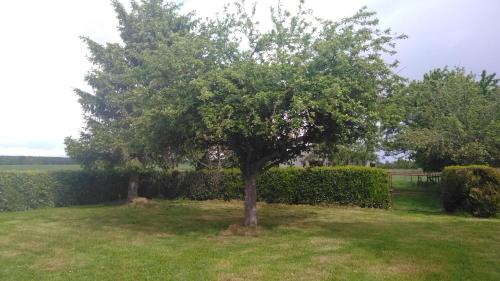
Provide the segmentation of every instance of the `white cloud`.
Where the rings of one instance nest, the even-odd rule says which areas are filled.
[[[2,39],[0,46],[0,136],[0,144],[31,141],[35,140],[56,142],[53,150],[37,150],[12,147],[13,148],[2,147],[0,154],[27,154],[46,155],[64,154],[62,140],[69,135],[75,135],[82,125],[81,110],[71,89],[85,86],[83,78],[90,66],[86,59],[86,49],[78,36],[87,35],[100,41],[115,41],[119,39],[118,34],[115,30],[116,23],[109,1],[96,0],[78,1],[53,0],[53,1],[12,1],[0,2],[0,32]]]

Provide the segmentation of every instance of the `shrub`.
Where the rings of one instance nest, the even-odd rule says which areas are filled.
[[[495,216],[500,209],[500,172],[493,168],[485,166],[475,165],[469,166],[450,166],[445,168],[442,175],[443,191],[443,205],[446,211],[450,212],[457,211],[465,211],[470,213],[475,216],[484,217],[488,217]]]
[[[305,174],[305,170],[302,168],[296,168],[292,167],[290,168],[274,168],[267,171],[260,176],[257,180],[257,192],[258,200],[270,203],[282,203],[295,204],[300,203],[297,197],[298,180]]]
[[[49,176],[53,178],[55,182],[55,204],[57,207],[62,206],[91,204],[127,199],[127,193],[129,176],[126,173],[113,171],[60,171],[56,172],[50,172]]]
[[[46,173],[26,172],[0,172],[0,211],[5,211],[24,210],[43,207],[51,207],[55,206],[54,201],[55,195],[53,190],[56,183],[53,178]]]
[[[296,193],[297,195],[296,202],[310,204],[327,203],[351,204],[364,207],[386,208],[390,207],[390,194],[387,183],[387,174],[384,170],[357,166],[343,166],[339,167],[320,167],[308,169],[297,181]]]
[[[468,204],[471,210],[475,216],[482,217],[488,217],[495,216],[499,210],[500,202],[500,195],[499,188],[491,183],[486,183],[484,187],[480,188],[476,187],[471,189],[468,200]]]
[[[219,172],[203,170],[201,171],[191,171],[181,172],[175,171],[168,173],[161,173],[149,178],[152,179],[149,186],[146,186],[146,189],[155,189],[155,194],[151,197],[158,197],[171,199],[180,198],[196,200],[225,199],[223,200],[236,199],[243,199],[243,189],[239,171],[234,169],[227,169]]]

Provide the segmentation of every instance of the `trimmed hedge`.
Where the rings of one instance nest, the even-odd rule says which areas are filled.
[[[239,170],[233,169],[227,169],[220,172],[204,170],[200,171],[188,171],[182,172],[176,171],[165,173],[151,173],[147,176],[143,177],[141,196],[152,197],[157,197],[171,199],[182,198],[196,200],[201,200],[222,199],[226,200],[243,198],[243,185]]]
[[[387,208],[391,205],[390,195],[387,184],[387,173],[381,169],[353,166],[344,166],[340,167],[318,167],[305,169],[301,168],[276,168],[268,170],[259,176],[257,180],[257,196],[259,201],[265,201],[271,203],[306,204],[334,203],[339,204],[350,204],[364,207]],[[158,192],[150,197],[158,196],[164,198],[183,198],[196,200],[219,199],[243,199],[244,191],[239,170],[225,170],[219,173],[215,171],[172,172],[160,177],[160,182],[152,182],[153,189]]]
[[[0,172],[0,211],[15,211],[31,209],[43,207],[56,207],[73,205],[92,204],[118,200],[126,198],[128,177],[122,173],[112,172],[70,171],[46,172],[21,171],[17,172]]]
[[[299,203],[307,203],[311,204],[323,202],[332,203],[336,202],[342,204],[353,204],[363,207],[386,208],[390,207],[391,203],[391,195],[388,188],[387,175],[385,170],[356,166],[351,167],[315,168],[310,170],[309,173],[305,173],[301,179],[301,185],[298,190],[300,192]],[[306,192],[310,189],[315,190],[316,193]]]
[[[351,166],[342,167],[317,167],[308,169],[298,168],[277,168],[266,171],[257,180],[257,193],[259,201],[293,204],[310,204],[331,203],[355,205],[365,207],[386,208],[390,207],[390,195],[387,185],[387,173],[381,169]],[[52,172],[23,172],[0,172],[0,211],[23,210],[42,207],[53,207],[86,204],[92,204],[126,199],[128,178],[125,173],[113,172],[70,171]],[[147,197],[158,197],[171,199],[182,198],[197,200],[222,199],[244,199],[244,189],[239,170],[230,169],[219,172],[215,171],[196,171],[160,173],[152,172],[142,174],[139,195]]]
[[[16,172],[0,172],[0,211],[15,211],[43,207],[51,207],[55,206],[54,201],[55,197],[54,188],[58,183],[50,176],[46,173]]]
[[[445,168],[442,174],[443,192],[443,205],[446,211],[450,212],[457,211],[465,211],[470,213],[475,216],[482,217],[488,217],[495,216],[500,210],[500,174],[499,170],[487,166],[475,165],[469,166],[450,166]]]

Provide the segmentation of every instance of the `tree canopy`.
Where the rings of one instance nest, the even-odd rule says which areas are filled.
[[[192,30],[192,37],[177,38],[171,46],[148,53],[146,68],[151,70],[149,77],[155,77],[145,89],[150,100],[144,124],[150,126],[150,136],[165,148],[179,152],[195,148],[208,149],[213,146],[219,145],[233,152],[238,160],[245,183],[246,226],[256,225],[255,191],[255,178],[262,171],[274,165],[286,162],[309,150],[312,144],[320,142],[339,142],[356,141],[367,133],[377,120],[377,99],[383,95],[397,78],[391,70],[397,64],[387,64],[383,58],[383,54],[394,54],[394,41],[405,36],[393,35],[390,30],[380,30],[373,13],[363,9],[352,17],[336,22],[320,20],[316,21],[300,2],[297,13],[293,14],[279,6],[272,9],[272,29],[261,31],[253,18],[255,6],[248,8],[243,2],[227,8],[219,19],[200,23]]]
[[[395,95],[389,104],[387,114],[393,117],[391,129],[387,135],[389,144],[392,149],[409,153],[412,158],[416,160],[417,164],[427,170],[441,170],[444,166],[462,164],[488,164],[496,166],[500,165],[500,91],[495,74],[487,74],[484,70],[478,80],[475,75],[467,73],[462,68],[450,69],[446,68],[433,70],[423,76],[423,80],[412,82]]]

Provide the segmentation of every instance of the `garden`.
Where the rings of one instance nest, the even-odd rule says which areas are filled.
[[[397,45],[408,36],[382,27],[375,13],[363,7],[350,17],[335,21],[320,19],[301,0],[291,12],[280,2],[270,10],[269,26],[262,28],[256,17],[256,6],[242,1],[227,5],[216,18],[200,18],[193,12],[186,13],[177,2],[157,0],[132,1],[129,7],[117,0],[110,1],[117,18],[120,41],[103,43],[88,37],[81,38],[88,50],[89,71],[84,78],[89,87],[74,90],[83,113],[83,126],[77,135],[64,138],[66,157],[0,156],[0,280],[454,280],[500,280],[500,86],[495,74],[485,70],[477,75],[460,67],[431,69],[420,80],[400,76]]]
[[[381,169],[358,167],[312,168],[311,170],[292,168],[271,170],[257,182],[259,193],[259,225],[255,229],[241,226],[243,192],[238,171],[226,171],[215,186],[216,173],[177,172],[143,186],[150,186],[147,196],[154,195],[155,199],[126,205],[127,177],[120,174],[103,174],[80,171],[22,171],[0,173],[0,206],[5,212],[0,212],[0,279],[5,280],[338,280],[497,280],[500,276],[498,269],[500,220],[493,218],[475,218],[466,206],[449,214],[443,206],[443,184],[421,185],[402,176],[389,192],[387,181],[387,171]],[[491,170],[484,167],[471,167],[465,170],[454,167],[444,181],[462,182],[458,178],[474,171]],[[375,184],[370,188],[354,190],[348,188]],[[354,183],[346,178],[354,173]],[[453,185],[456,190],[463,185]],[[314,184],[303,186],[309,181]]]

